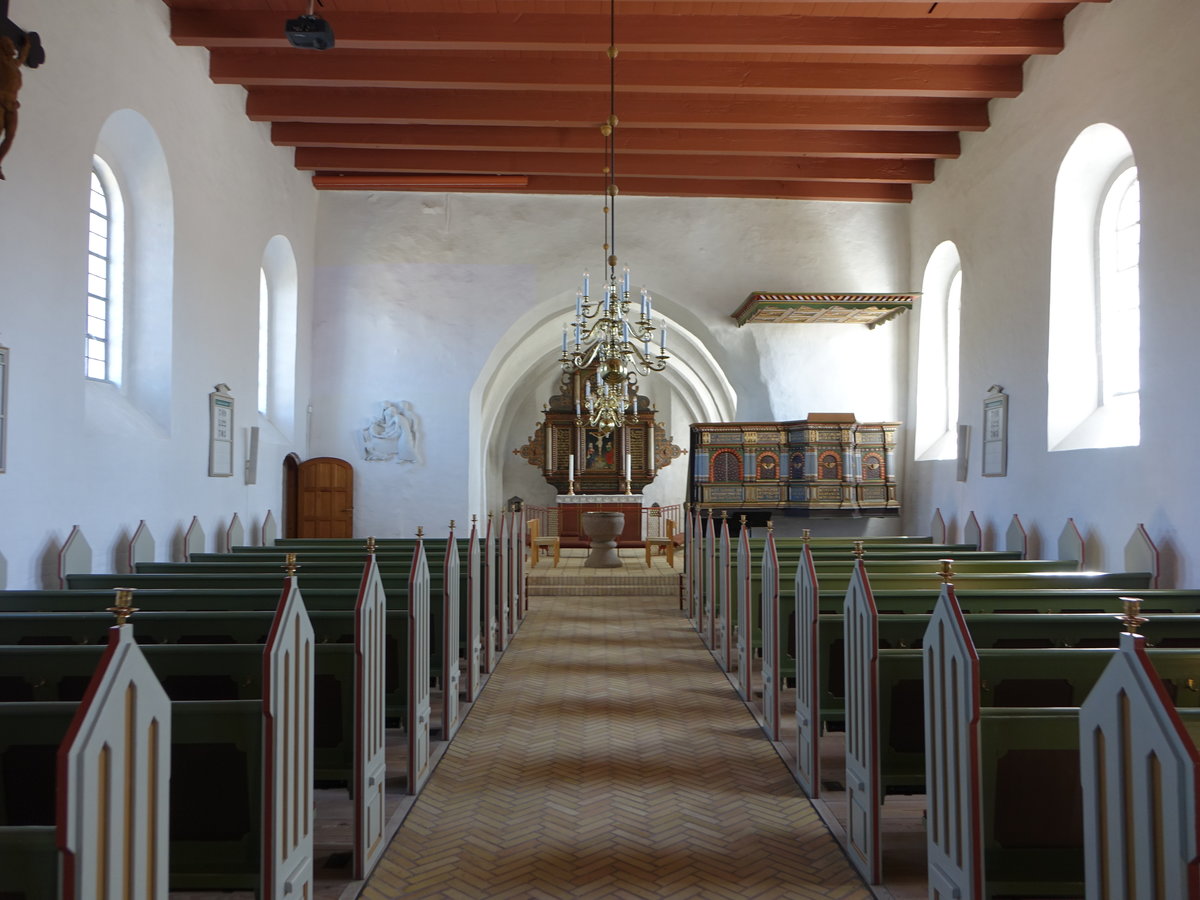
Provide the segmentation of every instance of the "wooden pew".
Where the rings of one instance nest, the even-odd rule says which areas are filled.
[[[171,732],[160,734],[161,746],[172,753],[172,766],[189,774],[173,782],[170,840],[170,882],[173,889],[253,889],[264,897],[301,896],[312,891],[313,683],[313,634],[294,578],[287,578],[264,645],[258,648],[262,695],[250,700],[178,701],[171,705]],[[0,627],[17,628],[33,614],[10,613],[0,616]],[[64,619],[85,614],[59,613]],[[87,821],[94,831],[94,811]],[[167,817],[162,817],[165,844]],[[130,894],[114,890],[112,896]],[[127,692],[119,703],[124,708]]]
[[[927,844],[931,896],[1078,896],[1084,891],[1084,806],[1080,791],[1080,735],[1085,732],[1077,705],[1048,708],[988,708],[981,700],[989,674],[988,652],[976,650],[951,585],[947,585],[932,616],[923,651],[926,718],[926,772],[929,814]],[[1200,656],[1193,651],[1161,650],[1146,655],[1180,689],[1192,681],[1200,669]],[[1110,896],[1183,896],[1187,893],[1126,891],[1128,882],[1113,882]],[[1074,665],[1092,650],[1057,650],[1060,669]],[[1119,807],[1133,783],[1109,782],[1111,800]],[[1195,691],[1181,689],[1175,701],[1196,705]],[[1147,828],[1160,834],[1174,826],[1164,817]],[[1115,761],[1123,755],[1117,740],[1107,756]],[[1138,772],[1156,780],[1143,756]],[[1122,651],[1105,651],[1109,666]],[[1124,845],[1120,854],[1131,853],[1131,845]],[[1126,721],[1123,734],[1132,736]]]
[[[1178,685],[1165,685],[1147,651],[1145,638],[1128,630],[1120,635],[1119,649],[1079,710],[1079,722],[1086,897],[1098,900],[1123,890],[1125,897],[1197,898],[1197,872],[1200,867],[1200,805],[1197,800],[1200,789],[1199,710],[1177,708]],[[1134,628],[1140,617],[1132,613]]]
[[[81,702],[0,702],[0,835],[0,877],[6,897],[36,898],[95,896],[166,896],[168,882],[167,825],[169,814],[171,705],[133,640],[131,626],[124,624],[109,629],[108,639]],[[107,831],[95,827],[97,818],[109,824]]]
[[[735,586],[736,604],[736,623],[737,685],[739,694],[745,702],[751,702],[753,685],[753,628],[751,578],[752,558],[750,548],[749,530],[746,524],[746,516],[741,516],[736,555]]]
[[[127,585],[140,589],[216,590],[264,589],[278,580],[276,560],[266,555],[245,561],[224,562],[156,563],[142,566],[144,570],[134,575],[68,575],[70,589],[104,590]],[[429,655],[431,670],[442,690],[442,738],[447,741],[460,724],[459,687],[461,680],[458,603],[460,582],[456,541],[451,531],[437,576],[429,581],[440,601],[435,615],[426,614],[433,648]],[[362,560],[308,558],[303,564],[305,587],[321,591],[324,597],[333,597],[341,590],[340,608],[349,610],[355,600],[363,567]],[[403,665],[404,612],[408,606],[408,578],[416,554],[409,549],[401,562],[394,557],[377,564],[391,613],[393,665]],[[405,679],[394,674],[389,680],[391,698],[389,704],[390,716],[403,715]],[[320,616],[322,626],[333,617]],[[340,639],[326,631],[326,639]],[[349,635],[352,629],[346,628],[342,634]],[[246,608],[244,600],[237,605]]]
[[[732,631],[736,624],[736,617],[731,608],[734,593],[732,581],[733,561],[727,517],[723,515],[717,542],[716,568],[714,574],[714,651],[718,662],[726,672],[731,671],[734,665]]]
[[[804,566],[796,565],[786,595],[780,585],[788,576],[777,572],[781,565],[773,559],[769,592],[765,573],[762,579],[761,607],[757,611],[762,623],[762,646],[764,697],[764,718],[769,720],[771,714],[766,707],[778,708],[778,692],[787,678],[796,677],[795,657],[787,655],[788,643],[794,648],[799,640],[796,629],[801,627],[793,605],[800,590],[795,581],[804,574]],[[1108,587],[1134,589],[1146,587],[1149,579],[1148,573],[1092,573],[1059,571],[1008,573],[987,572],[975,573],[967,562],[968,572],[954,574],[956,583],[968,589],[1015,591],[1046,589],[1053,586],[1060,591],[1072,587]],[[932,598],[942,579],[936,574],[885,574],[872,574],[871,582],[885,590],[914,592],[924,588]],[[829,579],[814,561],[814,575],[823,587]],[[778,740],[778,730],[768,729],[771,740]],[[767,640],[774,641],[773,647],[767,648]],[[767,635],[768,621],[772,632]]]
[[[925,678],[919,649],[884,649],[884,621],[877,613],[865,567],[861,565],[846,596],[844,623],[846,638],[845,671],[846,782],[849,855],[866,878],[880,879],[880,805],[888,792],[919,792],[924,788],[926,747],[921,734],[910,726],[923,718],[919,688]],[[1072,643],[1099,643],[1112,634],[1112,616],[1100,614],[1067,615],[964,615],[956,608],[957,622],[974,630],[974,646],[1044,646],[1040,649],[980,650],[976,657],[985,661],[982,685],[976,689],[977,702],[987,705],[1077,706],[1110,657],[1111,649],[1050,649]],[[890,619],[892,646],[915,647],[928,641],[925,623],[934,621],[923,616],[895,616]],[[1177,636],[1200,648],[1200,616],[1173,617]],[[1200,677],[1200,653],[1184,652],[1184,665]],[[798,710],[797,721],[813,712],[807,707]],[[1060,879],[1045,874],[1034,881]]]
[[[462,653],[465,663],[462,690],[467,703],[476,700],[482,687],[482,675],[493,671],[498,651],[503,649],[498,642],[497,593],[499,589],[498,562],[496,556],[496,540],[493,530],[493,515],[489,514],[485,532],[480,534],[477,517],[473,515],[464,560],[460,561],[459,600]],[[292,539],[281,539],[266,547],[234,547],[230,554],[196,554],[198,561],[247,555],[276,555],[295,551],[303,562],[308,556],[337,557],[364,551],[366,539],[343,538],[329,539]],[[386,538],[374,540],[380,560],[402,563],[410,561],[415,539]],[[425,549],[436,594],[438,581],[435,572],[442,567],[443,550],[437,542],[426,542]]]

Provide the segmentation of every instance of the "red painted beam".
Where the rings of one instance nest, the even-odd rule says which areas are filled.
[[[1063,23],[1057,19],[912,18],[716,15],[621,15],[616,45],[623,51],[729,53],[980,54],[1022,55],[1056,53],[1063,47]],[[331,11],[325,17],[335,32],[338,49],[603,51],[609,44],[609,21],[606,15],[515,13],[356,13]],[[288,14],[279,12],[171,9],[171,34],[176,44],[209,47],[287,47],[283,24]]]
[[[452,174],[374,174],[370,175],[350,174],[318,174],[313,176],[313,185],[319,189],[356,190],[399,190],[403,189],[430,190],[484,188],[514,188],[527,186],[529,180],[526,176],[508,175],[469,175],[456,173]]]
[[[830,182],[712,181],[681,179],[647,179],[630,179],[621,188],[622,196],[647,196],[772,198],[802,200],[905,203],[912,200],[911,186],[907,184],[865,184]],[[595,178],[530,176],[526,189],[500,188],[479,188],[478,192],[505,193],[600,195]],[[344,180],[335,173],[318,173],[313,176],[314,185],[326,190],[437,190],[428,186],[387,186],[384,178],[379,175],[378,188],[356,187],[356,181],[370,176],[347,175]]]
[[[646,177],[717,180],[748,180],[930,183],[933,179],[933,160],[898,161],[894,160],[712,156],[655,156],[642,154],[619,157],[616,168],[616,181],[622,188],[630,178]],[[591,156],[580,154],[430,151],[386,151],[303,148],[296,150],[295,165],[300,170],[349,172],[458,173],[594,176],[600,184],[604,157],[600,150]]]
[[[484,91],[396,91],[384,89],[288,88],[258,88],[249,90],[246,110],[251,120],[322,123],[447,124],[595,127],[608,116],[608,100],[603,95],[539,92],[534,103],[527,94]],[[669,96],[632,95],[623,99],[618,112],[624,128],[787,129],[941,131],[984,131],[988,125],[987,102],[979,99],[897,98],[740,97],[681,94]]]
[[[590,58],[517,57],[507,54],[482,56],[418,51],[403,54],[353,50],[308,54],[272,49],[247,50],[217,48],[210,55],[210,74],[214,82],[261,86],[356,87],[489,90],[609,91],[608,60],[597,54]],[[621,59],[618,63],[617,93],[730,93],[754,95],[906,96],[986,98],[1018,96],[1022,87],[1022,67],[839,62],[819,63],[793,63],[754,61],[718,61]]]
[[[913,158],[957,158],[961,143],[957,132],[843,131],[700,130],[624,128],[618,138],[622,156],[640,153],[761,156],[817,156],[840,158],[908,159]],[[468,150],[597,153],[601,139],[594,127],[583,128],[428,125],[324,124],[274,122],[271,132],[273,142],[278,146],[411,150]]]

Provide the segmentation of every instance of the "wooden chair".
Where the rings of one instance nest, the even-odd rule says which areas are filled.
[[[544,549],[553,555],[553,564],[556,568],[560,559],[560,539],[556,536],[549,536],[543,537],[539,536],[539,523],[537,519],[531,519],[526,523],[529,534],[530,566],[534,567],[538,564],[539,556],[539,549]]]
[[[668,566],[674,567],[674,553],[676,544],[674,531],[675,525],[673,520],[667,519],[665,523],[665,537],[647,537],[645,544],[645,560],[647,567],[651,566],[651,558],[654,548],[658,548],[662,552],[666,554]]]

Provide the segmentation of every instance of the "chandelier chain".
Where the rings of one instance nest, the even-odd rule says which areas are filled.
[[[576,423],[593,427],[603,434],[638,420],[638,376],[665,369],[667,361],[665,324],[660,328],[657,354],[650,348],[656,334],[651,298],[646,288],[641,290],[639,315],[631,319],[630,272],[626,265],[618,275],[617,266],[615,201],[617,197],[615,131],[619,122],[615,107],[615,61],[618,54],[615,37],[615,0],[610,0],[610,43],[608,48],[610,84],[609,115],[600,129],[605,139],[604,152],[604,285],[594,301],[591,296],[589,273],[583,273],[582,289],[576,292],[575,319],[563,331],[561,364],[565,373],[585,376],[583,403],[576,392]],[[583,405],[587,408],[587,418],[583,417]]]

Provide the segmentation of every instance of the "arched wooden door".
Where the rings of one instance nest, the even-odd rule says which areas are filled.
[[[348,461],[330,457],[319,457],[302,462],[298,469],[298,494],[296,508],[296,537],[305,538],[347,538],[353,536],[353,468]]]

